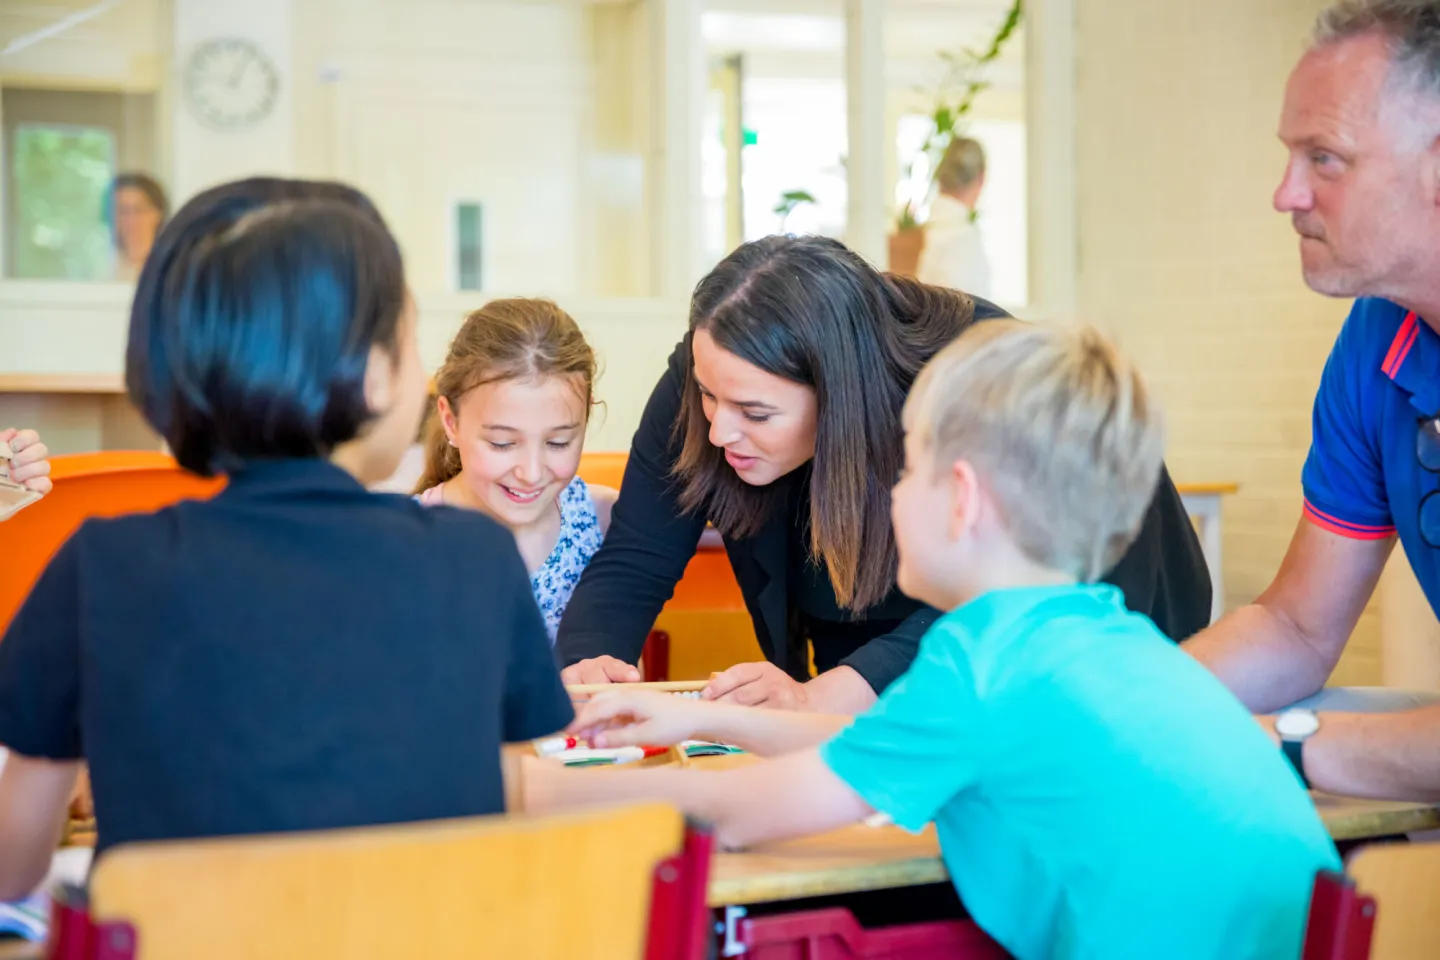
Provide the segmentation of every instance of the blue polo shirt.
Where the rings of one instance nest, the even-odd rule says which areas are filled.
[[[1339,867],[1337,854],[1300,782],[1253,718],[1210,672],[1167,640],[1147,618],[1127,611],[1116,588],[1097,586],[1003,590],[989,593],[943,616],[924,636],[916,662],[869,711],[820,749],[825,763],[870,804],[910,830],[934,820],[949,874],[973,919],[1018,959],[1141,958],[1224,960],[1299,957],[1315,872]]]
[[[98,830],[97,851],[133,841],[308,830],[482,815],[505,809],[499,745],[554,733],[574,718],[513,535],[478,512],[423,507],[406,497],[368,493],[350,474],[322,460],[285,460],[251,465],[210,502],[183,502],[153,513],[87,521],[58,552],[11,623],[0,646],[0,744],[25,756],[89,761]]]
[[[1326,363],[1313,410],[1311,448],[1303,469],[1304,515],[1311,523],[1347,538],[1369,540],[1398,536],[1431,606],[1440,612],[1440,552],[1426,544],[1419,534],[1419,500],[1440,485],[1440,477],[1424,469],[1415,457],[1418,422],[1440,414],[1440,336],[1418,316],[1391,302],[1377,298],[1356,301]]]

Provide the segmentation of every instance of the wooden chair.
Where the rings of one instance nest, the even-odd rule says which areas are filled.
[[[84,520],[159,509],[184,499],[210,498],[223,486],[223,480],[202,478],[181,469],[171,457],[157,452],[103,452],[54,457],[52,461],[53,491],[43,499],[14,515],[0,527],[4,540],[3,574],[0,578],[0,637],[52,556]]]
[[[1369,954],[1370,960],[1405,960],[1440,956],[1440,843],[1415,843],[1411,844],[1379,844],[1362,848],[1347,862],[1347,872],[1362,892],[1375,903],[1374,935]]]
[[[710,929],[705,899],[711,843],[709,833],[686,825],[674,807],[644,804],[544,817],[498,817],[298,834],[125,845],[102,856],[92,877],[88,911],[58,907],[46,956],[54,960],[260,960],[419,957],[433,959],[487,957],[514,959],[584,957],[600,960],[702,960]]]

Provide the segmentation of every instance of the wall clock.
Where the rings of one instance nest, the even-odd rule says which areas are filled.
[[[183,77],[185,97],[192,112],[203,123],[216,129],[233,130],[255,125],[271,113],[278,98],[280,78],[275,65],[259,46],[250,41],[236,38],[219,38],[202,43],[192,53],[185,67]]]

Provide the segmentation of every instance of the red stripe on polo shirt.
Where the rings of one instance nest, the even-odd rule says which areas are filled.
[[[1323,529],[1351,539],[1362,540],[1377,540],[1384,539],[1396,535],[1396,529],[1393,525],[1387,526],[1374,526],[1357,524],[1331,516],[1315,508],[1307,499],[1304,503],[1303,514],[1307,520]]]
[[[1417,315],[1413,312],[1408,312],[1390,347],[1382,366],[1382,370],[1389,378],[1394,379],[1415,341],[1418,334],[1419,324]]]

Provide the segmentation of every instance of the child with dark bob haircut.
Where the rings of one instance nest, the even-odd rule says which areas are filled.
[[[356,826],[495,813],[505,808],[500,744],[554,733],[573,718],[523,566],[510,533],[480,513],[422,506],[405,497],[371,494],[365,486],[392,474],[418,426],[427,398],[416,342],[416,320],[396,243],[372,204],[358,191],[336,184],[256,178],[220,186],[192,199],[163,230],[138,282],[127,351],[128,394],[187,470],[229,478],[226,488],[210,502],[184,502],[151,514],[87,521],[59,551],[0,641],[0,742],[10,753],[0,777],[0,900],[24,895],[45,876],[82,758],[89,765],[98,829],[97,856],[121,842]]]

